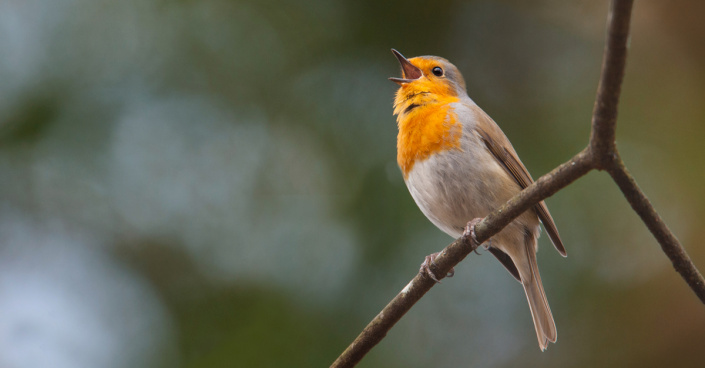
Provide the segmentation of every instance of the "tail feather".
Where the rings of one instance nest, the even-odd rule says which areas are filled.
[[[532,236],[526,242],[526,255],[528,259],[530,274],[522,274],[522,284],[524,288],[530,308],[538,339],[539,345],[542,351],[546,349],[549,342],[556,342],[557,336],[557,332],[555,324],[542,284],[537,264],[534,242],[537,241]]]

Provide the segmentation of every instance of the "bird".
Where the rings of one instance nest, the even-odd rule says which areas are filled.
[[[396,50],[391,49],[401,66],[401,78],[393,77],[388,79],[399,85],[394,98],[393,111],[398,124],[397,147],[397,161],[409,192],[424,215],[438,228],[454,238],[460,237],[467,228],[496,209],[534,181],[507,137],[493,119],[468,96],[465,80],[458,68],[440,56],[421,56],[408,59]],[[550,342],[555,343],[557,338],[556,326],[543,287],[537,263],[538,240],[541,222],[556,249],[565,258],[566,251],[546,204],[542,201],[521,215],[483,245],[509,272],[524,287],[540,348],[543,352]],[[438,253],[428,255],[420,270],[438,282],[429,267]]]

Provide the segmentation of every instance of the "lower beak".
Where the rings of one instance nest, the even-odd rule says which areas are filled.
[[[392,52],[396,57],[400,64],[402,69],[402,73],[404,78],[398,78],[392,77],[388,79],[400,85],[405,83],[409,83],[420,78],[423,74],[421,70],[417,67],[412,64],[400,53],[396,50],[392,48]]]

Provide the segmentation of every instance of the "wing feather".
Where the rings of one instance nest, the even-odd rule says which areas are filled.
[[[523,189],[530,185],[533,181],[528,171],[521,161],[508,140],[504,134],[488,115],[478,108],[478,118],[480,119],[477,131],[488,149],[498,161],[516,181],[520,186]],[[561,255],[565,257],[567,254],[553,219],[544,201],[540,201],[534,208],[537,214],[554,246]],[[483,117],[486,121],[482,122]],[[496,130],[491,133],[490,130]]]

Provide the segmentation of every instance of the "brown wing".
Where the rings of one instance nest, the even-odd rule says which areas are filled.
[[[480,126],[477,130],[488,149],[495,157],[498,161],[513,177],[523,190],[533,182],[533,180],[525,167],[518,158],[511,145],[499,128],[483,111],[479,116],[483,116],[489,121],[480,121]],[[534,208],[544,226],[548,235],[558,252],[565,257],[567,254],[559,235],[558,231],[545,203],[541,200]],[[499,142],[491,137],[502,137],[505,142]],[[495,130],[494,134],[490,137],[489,130],[491,129]]]
[[[493,247],[489,247],[488,249],[490,253],[496,257],[500,262],[510,273],[517,281],[522,282],[520,277],[519,272],[512,260],[507,254],[497,248]]]

